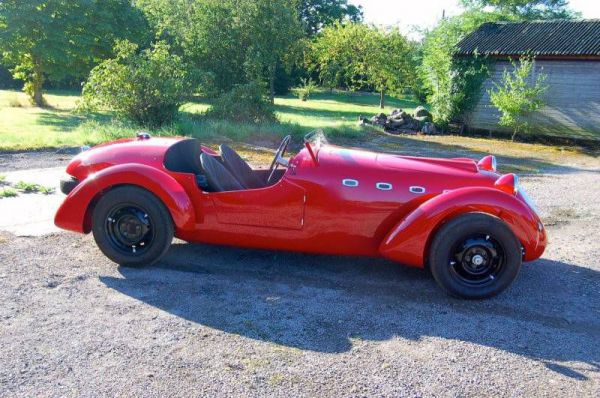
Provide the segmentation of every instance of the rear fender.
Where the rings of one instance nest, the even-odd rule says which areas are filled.
[[[517,198],[495,188],[481,187],[467,187],[441,194],[430,199],[418,206],[401,221],[393,227],[381,243],[379,250],[383,256],[410,266],[419,267],[424,266],[430,241],[439,227],[445,222],[461,214],[472,212],[482,212],[499,218],[507,224],[525,249],[525,262],[538,258],[544,250],[546,237],[536,214],[525,204]]]
[[[67,197],[56,213],[54,223],[60,228],[82,233],[89,233],[91,229],[91,205],[101,196],[102,192],[119,185],[131,185],[143,188],[154,194],[164,203],[171,215],[177,231],[193,229],[194,225],[194,207],[188,195],[180,184],[172,177],[163,171],[143,164],[123,164],[109,167],[91,175],[79,184]]]

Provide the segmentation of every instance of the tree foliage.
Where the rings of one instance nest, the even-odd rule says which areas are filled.
[[[58,81],[68,76],[81,78],[85,76],[96,63],[109,56],[116,39],[125,38],[143,40],[146,26],[143,15],[126,0],[1,0],[0,5],[0,49],[5,63],[14,66],[13,75],[25,81],[25,90],[37,105],[43,105],[42,87],[45,80]]]
[[[499,122],[500,125],[512,128],[513,132],[512,141],[519,132],[529,132],[530,128],[529,115],[542,107],[544,103],[543,96],[547,89],[544,83],[546,76],[542,73],[537,73],[537,77],[533,78],[532,73],[534,70],[534,62],[531,57],[522,57],[517,64],[511,60],[512,71],[504,69],[502,78],[500,83],[494,83],[494,89],[489,91],[490,98],[493,105],[502,113]]]
[[[528,19],[556,19],[571,18],[578,15],[568,8],[569,0],[461,0],[462,5],[470,9],[482,10],[487,7],[492,9],[505,15],[510,15]]]
[[[362,7],[349,4],[347,0],[297,0],[297,7],[299,16],[307,35],[312,36],[319,32],[325,27],[333,24],[336,22],[348,21],[353,22],[358,22],[362,21]]]
[[[189,87],[185,65],[179,56],[170,54],[168,45],[163,42],[158,42],[148,49],[139,52],[137,45],[127,41],[120,41],[115,48],[117,57],[104,61],[93,69],[83,89],[83,106],[88,109],[105,108],[112,109],[119,115],[130,119],[142,125],[150,127],[158,127],[164,124],[172,122],[177,116],[179,107],[189,95]]]
[[[270,102],[274,104],[275,86],[275,77],[277,64],[284,61],[285,56],[289,53],[292,46],[302,35],[302,30],[294,4],[290,1],[272,0],[253,0],[244,2],[240,7],[240,21],[242,30],[245,34],[246,50],[245,69],[250,81],[268,82]]]
[[[442,126],[457,118],[474,104],[479,97],[479,89],[487,74],[486,60],[480,57],[476,57],[462,60],[455,58],[456,46],[464,37],[485,22],[505,20],[509,18],[502,14],[477,11],[470,11],[458,16],[443,20],[431,31],[424,37],[422,63],[418,69],[420,78],[429,94],[427,98],[432,108],[434,120]]]
[[[302,29],[297,12],[296,0],[137,0],[137,4],[143,9],[155,28],[159,37],[170,42],[174,48],[182,54],[192,68],[196,83],[203,92],[213,96],[230,90],[236,85],[246,83],[251,80],[257,80],[274,91],[273,80],[277,67],[286,61],[286,57],[291,53],[291,48],[301,37]]]
[[[380,107],[384,106],[384,92],[389,91],[398,91],[409,86],[412,78],[410,57],[411,47],[408,41],[396,30],[383,30],[359,23],[336,23],[322,31],[311,45],[307,62],[310,68],[318,73],[321,83],[330,87],[357,89],[373,88],[381,94]]]
[[[237,17],[239,10],[236,6],[237,2],[233,0],[207,0],[203,1],[189,0],[137,0],[137,4],[143,9],[156,32],[157,37],[168,42],[173,50],[183,56],[189,66],[197,90],[209,96],[214,96],[230,89],[235,85],[246,81],[246,76],[244,71],[245,53],[244,35]]]
[[[273,122],[277,121],[272,107],[264,98],[260,85],[255,82],[251,82],[246,84],[237,85],[231,90],[219,96],[207,112],[206,117],[213,119],[222,119],[244,123],[253,123],[257,124]]]

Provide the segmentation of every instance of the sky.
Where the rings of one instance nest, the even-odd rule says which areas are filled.
[[[414,38],[420,37],[418,33],[415,33],[414,27],[423,29],[433,27],[442,16],[444,10],[447,17],[461,13],[461,9],[459,0],[422,0],[418,1],[412,0],[349,0],[349,4],[362,5],[365,19],[369,23],[387,26],[399,26],[402,32]],[[570,0],[570,7],[575,10],[581,12],[584,18],[600,18],[600,1],[596,0]]]

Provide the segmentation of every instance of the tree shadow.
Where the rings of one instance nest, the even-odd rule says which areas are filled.
[[[296,115],[296,116],[311,117],[338,119],[347,119],[358,120],[358,116],[372,116],[371,114],[367,114],[364,112],[356,111],[325,109],[308,108],[290,105],[276,104],[273,109],[277,112]]]
[[[501,296],[485,301],[465,301],[449,298],[441,292],[427,272],[403,267],[381,259],[310,255],[203,245],[175,244],[166,259],[156,266],[142,269],[118,268],[123,278],[106,276],[99,278],[108,287],[192,322],[250,338],[305,350],[329,353],[347,352],[356,340],[382,341],[398,338],[416,341],[429,336],[483,345],[543,362],[547,368],[571,378],[583,380],[588,378],[585,372],[600,372],[600,321],[597,315],[600,310],[600,301],[597,290],[600,285],[600,272],[591,269],[545,259],[524,266],[515,284]],[[565,362],[578,362],[575,367]]]
[[[111,120],[111,116],[106,114],[98,113],[91,113],[79,114],[64,110],[57,109],[53,109],[52,112],[44,112],[39,114],[37,118],[37,122],[42,125],[51,127],[53,130],[69,132],[74,130],[79,127],[83,123],[89,121],[97,121],[105,124]]]
[[[311,94],[309,101],[314,100],[339,102],[344,104],[359,105],[373,107],[379,107],[379,94],[356,92],[335,92],[331,93],[323,91]],[[407,98],[399,98],[386,95],[385,98],[385,105],[394,108],[414,108],[420,104],[416,100]],[[286,96],[283,98],[295,98],[292,96]]]

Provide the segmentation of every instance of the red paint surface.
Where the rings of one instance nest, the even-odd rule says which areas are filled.
[[[441,224],[453,217],[468,212],[484,212],[499,218],[508,225],[525,249],[525,261],[533,260],[541,256],[546,244],[546,236],[538,217],[519,195],[510,195],[495,185],[498,174],[478,169],[475,161],[463,158],[449,159],[406,157],[344,148],[328,145],[313,149],[317,165],[306,147],[291,159],[289,167],[280,181],[269,187],[251,190],[211,193],[201,191],[197,186],[193,174],[170,172],[163,167],[164,152],[178,139],[154,138],[147,140],[124,140],[94,148],[77,156],[67,167],[67,172],[83,182],[68,196],[56,215],[55,224],[62,228],[79,232],[90,232],[90,210],[99,195],[114,186],[128,184],[140,186],[154,193],[168,208],[176,226],[176,235],[183,240],[250,247],[334,254],[383,256],[411,266],[423,267],[429,242]],[[344,179],[358,180],[358,187],[349,187],[341,184]],[[377,183],[392,185],[390,190],[377,189]]]

